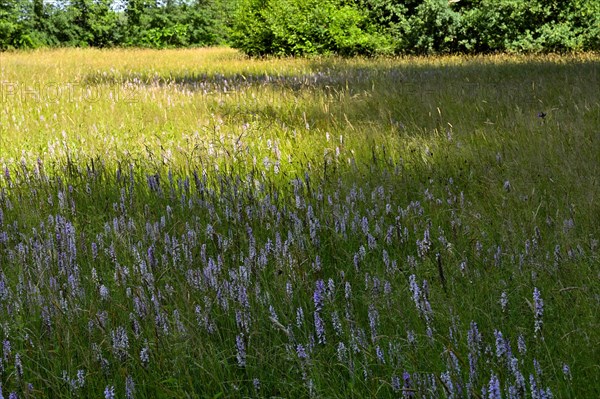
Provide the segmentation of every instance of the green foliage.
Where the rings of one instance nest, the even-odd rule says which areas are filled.
[[[403,46],[399,48],[401,52],[412,53],[435,53],[456,51],[457,39],[457,34],[460,24],[460,14],[454,11],[446,0],[426,0],[415,8],[415,14],[408,19],[408,23],[403,25],[404,29],[402,37],[399,38]]]
[[[593,0],[558,2],[550,0],[473,0],[469,1],[417,0],[399,2],[390,0],[370,0],[354,1],[332,0],[321,2],[310,0],[245,0],[237,13],[233,31],[233,45],[250,55],[265,54],[310,54],[337,53],[343,55],[389,53],[404,54],[408,53],[425,54],[459,52],[468,53],[491,52],[553,52],[591,50],[600,50],[600,2]]]
[[[272,44],[274,40],[274,35],[269,26],[263,13],[269,0],[242,0],[235,14],[231,38],[231,43],[236,47],[241,49],[247,54],[253,56],[264,55],[272,52]]]
[[[18,0],[13,2],[6,0],[0,0],[0,49],[19,48],[35,48],[45,46],[87,46],[100,47],[123,46],[162,47],[204,46],[224,43],[228,39],[229,29],[232,23],[230,19],[235,7],[236,0],[196,0],[192,2],[181,0],[170,0],[163,3],[151,0],[127,0],[122,3],[115,0],[67,0],[50,3],[39,0]]]
[[[372,54],[385,51],[390,45],[389,40],[378,32],[377,26],[370,21],[367,15],[354,5],[338,0],[319,1],[315,0],[246,0],[241,5],[237,12],[233,28],[232,44],[250,55],[274,54],[281,55],[298,55],[335,53],[343,55]]]
[[[596,0],[576,0],[565,2],[549,0],[339,0],[60,0],[49,2],[42,0],[0,0],[0,49],[52,46],[85,46],[100,47],[123,46],[162,48],[230,44],[251,56],[335,54],[344,55],[474,53],[504,52],[559,52],[600,50],[600,2]]]

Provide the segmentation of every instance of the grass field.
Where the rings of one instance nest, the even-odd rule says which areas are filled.
[[[0,371],[2,395],[14,398],[350,397],[457,398],[600,398],[600,72],[600,55],[522,57],[502,56],[377,59],[249,59],[230,49],[163,50],[64,50],[1,53],[0,166]]]

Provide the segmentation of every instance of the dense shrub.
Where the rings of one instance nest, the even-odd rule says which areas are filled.
[[[550,0],[465,0],[459,1],[437,0],[408,0],[401,2],[390,0],[329,0],[325,1],[307,0],[243,0],[234,21],[232,45],[251,55],[272,54],[294,54],[335,53],[345,55],[387,53],[404,54],[408,53],[425,54],[456,52],[469,53],[492,52],[558,52],[600,49],[600,2],[593,0],[580,0],[565,2]]]
[[[335,53],[344,55],[369,54],[386,51],[390,46],[390,42],[358,7],[336,0],[245,0],[241,4],[236,15],[233,29],[232,44],[251,55],[262,55],[266,54],[289,55],[318,54]]]

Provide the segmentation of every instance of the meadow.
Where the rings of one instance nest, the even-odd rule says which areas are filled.
[[[427,398],[600,398],[600,95],[599,54],[524,56],[505,55],[384,58],[249,58],[227,48],[174,50],[117,50],[65,49],[0,53],[0,340],[0,398],[214,398],[218,397]]]

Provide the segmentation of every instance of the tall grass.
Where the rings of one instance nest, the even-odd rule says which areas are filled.
[[[0,136],[0,328],[3,334],[0,368],[2,393],[28,397],[446,397],[493,398],[598,397],[599,309],[600,142],[599,57],[595,55],[522,57],[502,56],[378,59],[248,59],[230,49],[167,50],[68,50],[2,53]]]

